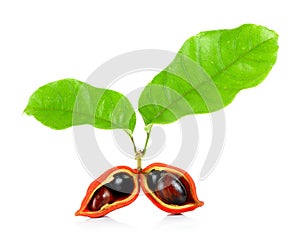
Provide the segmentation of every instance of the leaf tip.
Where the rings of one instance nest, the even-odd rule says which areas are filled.
[[[26,114],[27,115],[31,115],[30,108],[29,109],[29,104],[27,104],[27,105],[24,109],[22,113],[22,115]]]

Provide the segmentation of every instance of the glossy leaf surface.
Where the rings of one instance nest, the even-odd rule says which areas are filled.
[[[89,124],[101,129],[125,129],[130,135],[133,131],[135,126],[136,118],[134,110],[128,99],[120,93],[107,89],[97,88],[83,82],[73,79],[64,79],[44,85],[35,91],[30,98],[27,106],[24,112],[29,115],[33,115],[38,120],[45,125],[51,128],[59,130],[67,128],[76,125]]]
[[[263,81],[276,61],[278,46],[277,42],[278,36],[274,31],[270,30],[265,27],[251,24],[246,24],[234,29],[228,30],[219,30],[202,32],[190,38],[186,41],[173,61],[166,69],[161,72],[146,86],[141,95],[139,101],[139,111],[143,117],[144,121],[146,125],[171,123],[188,114],[197,114],[214,112],[230,104],[236,95],[240,90],[256,86]]]

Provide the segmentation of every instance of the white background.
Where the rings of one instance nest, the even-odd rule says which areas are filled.
[[[300,199],[299,186],[300,182],[299,129],[299,55],[299,12],[295,1],[169,1],[39,1],[0,1],[0,69],[1,93],[0,97],[1,113],[0,139],[1,143],[0,182],[1,189],[0,212],[0,241],[64,241],[138,241],[146,239],[176,241],[192,240],[207,241],[300,241]],[[201,164],[205,156],[205,144],[209,142],[210,123],[207,115],[197,117],[202,142],[200,146],[199,158],[189,172],[196,180],[198,196],[206,203],[203,207],[182,216],[169,216],[155,207],[145,196],[140,196],[132,205],[115,211],[104,218],[93,220],[74,216],[74,212],[78,209],[87,188],[92,179],[81,164],[74,146],[72,130],[54,131],[43,126],[31,117],[22,114],[28,99],[34,90],[48,82],[68,77],[73,77],[84,81],[98,66],[113,57],[132,50],[153,48],[168,50],[176,52],[187,38],[201,31],[224,28],[234,28],[244,23],[254,23],[264,25],[277,31],[280,35],[278,61],[268,77],[260,86],[241,92],[230,106],[226,108],[226,141],[222,155],[216,170],[205,181],[198,181]],[[111,153],[110,159],[119,164],[136,165],[112,146],[106,153]],[[164,152],[164,162],[171,162],[172,148]],[[143,85],[149,81],[149,74],[139,76]],[[179,145],[172,138],[167,146]],[[97,131],[97,135],[108,135],[103,131]]]

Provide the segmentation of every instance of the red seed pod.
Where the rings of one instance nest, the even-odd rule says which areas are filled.
[[[139,191],[138,172],[126,166],[116,166],[118,167],[111,168],[90,184],[85,197],[82,202],[80,209],[74,215],[87,216],[93,218],[101,217],[112,211],[130,204],[138,197]]]
[[[203,206],[204,203],[197,198],[195,183],[189,174],[185,171],[179,168],[161,163],[154,163],[142,170],[141,176],[141,186],[144,192],[149,199],[159,208],[165,211],[170,213],[175,214],[191,211],[199,207]]]

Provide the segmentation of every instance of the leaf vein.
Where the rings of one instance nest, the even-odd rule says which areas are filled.
[[[226,68],[222,69],[213,76],[211,78],[213,79],[217,77],[219,75],[226,71],[237,62],[246,56],[251,52],[265,43],[269,41],[274,39],[275,38],[270,38],[264,41],[263,41],[240,56],[226,66],[224,67]],[[160,116],[167,110],[182,99],[183,97],[189,95],[194,89],[192,88],[187,91],[183,93],[180,97],[175,99],[174,102],[161,109],[153,119],[149,123],[149,124],[151,123]],[[202,82],[201,82],[197,85],[195,85],[195,89],[199,88],[203,83],[208,82],[206,81]],[[182,81],[186,81],[186,82],[188,81],[184,80]]]

